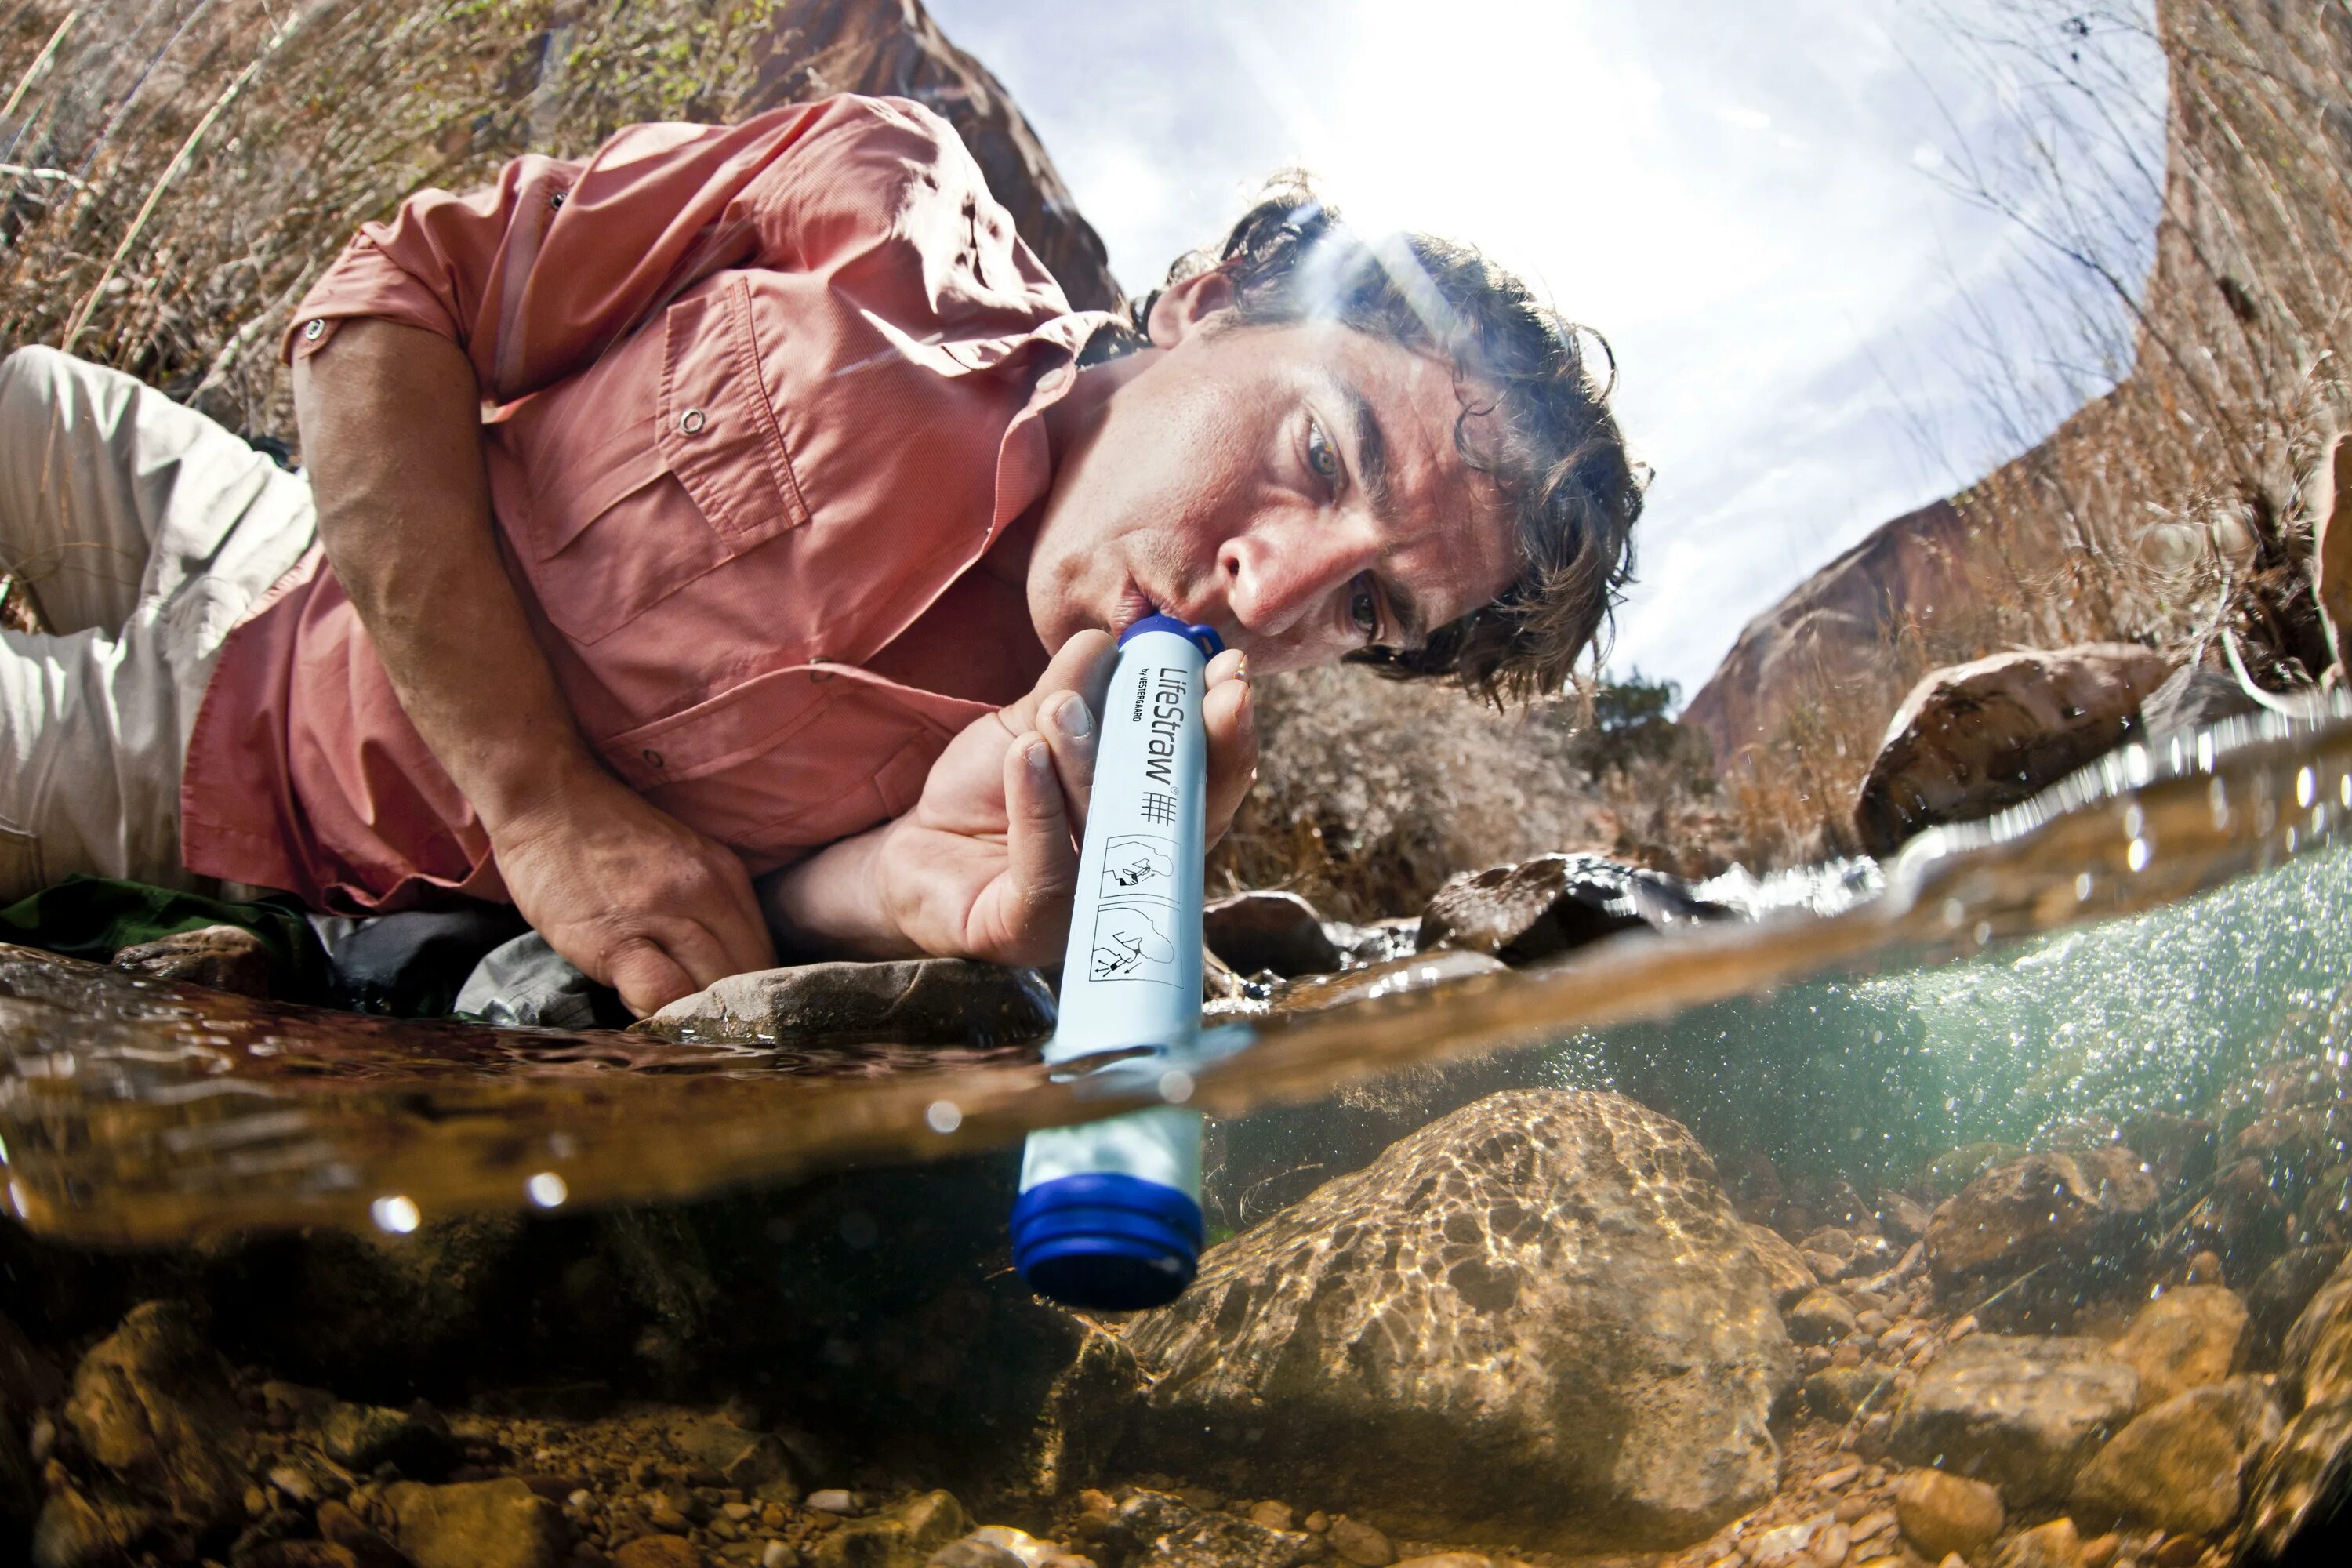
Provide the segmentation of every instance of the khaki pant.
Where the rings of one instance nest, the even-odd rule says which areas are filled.
[[[0,904],[80,871],[184,888],[198,884],[181,862],[178,799],[185,746],[206,683],[228,631],[311,544],[316,528],[309,487],[221,426],[129,376],[44,348],[28,346],[0,361],[0,566],[28,587],[54,636],[0,630]]]

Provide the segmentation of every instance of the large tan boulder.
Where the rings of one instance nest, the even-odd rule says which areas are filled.
[[[1135,1435],[1138,1462],[1188,1478],[1318,1500],[1374,1517],[1403,1537],[1573,1550],[1594,1546],[1670,1548],[1697,1541],[1773,1494],[1780,1454],[1766,1421],[1796,1371],[1769,1284],[1705,1152],[1683,1127],[1615,1094],[1517,1089],[1486,1097],[1399,1142],[1367,1168],[1327,1184],[1279,1215],[1209,1251],[1196,1284],[1178,1304],[1138,1321],[1128,1341],[1153,1384]]]
[[[1853,821],[1863,848],[1884,857],[1927,826],[1982,818],[2030,796],[2126,740],[2141,704],[2170,673],[2170,661],[2155,651],[2131,644],[2096,643],[2053,650],[2020,650],[1936,670],[1921,679],[1898,709],[1856,797]]]
[[[2194,1388],[2221,1382],[2231,1373],[2245,1333],[2249,1312],[2238,1294],[2223,1287],[2190,1285],[2173,1289],[2146,1305],[2111,1347],[2112,1354],[2134,1367],[2140,1376],[2140,1405],[2145,1410]]]
[[[2191,1390],[2149,1408],[2128,1423],[2080,1472],[2072,1493],[2074,1517],[2095,1531],[2123,1524],[2149,1526],[2178,1533],[2220,1535],[2237,1519],[2241,1500],[2241,1476],[2250,1459],[2281,1433],[2282,1416],[2275,1397],[2257,1379],[2241,1378]]]
[[[1996,1485],[2011,1504],[2031,1505],[2064,1498],[2081,1467],[2129,1418],[2137,1401],[2137,1374],[2090,1340],[1979,1334],[1951,1346],[1927,1369],[1895,1414],[1889,1449],[1900,1460],[1965,1473]]]
[[[2157,1187],[2135,1152],[2119,1147],[2105,1146],[2071,1153],[2032,1153],[2001,1162],[1979,1175],[1935,1211],[1926,1236],[1927,1257],[1939,1279],[1948,1282],[1998,1277],[2003,1281],[2029,1268],[2109,1249],[2147,1214],[2157,1201]]]

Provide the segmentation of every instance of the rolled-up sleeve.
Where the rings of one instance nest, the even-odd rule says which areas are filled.
[[[527,155],[509,162],[491,186],[461,195],[430,189],[409,198],[389,222],[368,224],[314,285],[294,314],[280,350],[289,362],[324,347],[339,321],[367,316],[422,328],[449,338],[467,353],[486,398],[509,402],[576,372],[687,288],[725,268],[754,264],[790,268],[822,268],[832,251],[887,232],[910,211],[944,204],[908,201],[910,190],[936,196],[965,184],[940,172],[969,170],[972,187],[986,195],[976,169],[946,122],[911,102],[845,97],[775,110],[734,127],[652,123],[623,129],[584,161]],[[1036,268],[1025,247],[1010,241],[1024,273]]]

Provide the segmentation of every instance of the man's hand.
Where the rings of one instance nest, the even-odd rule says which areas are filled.
[[[490,829],[499,873],[519,910],[555,950],[600,983],[614,987],[632,1012],[641,1016],[730,974],[773,966],[776,959],[743,865],[737,855],[673,819],[606,774],[583,773],[528,811]]]
[[[1087,631],[1066,643],[1028,696],[961,731],[935,763],[915,808],[883,829],[873,849],[873,868],[883,914],[910,944],[925,952],[1034,965],[1058,959],[1066,942],[1098,738],[1096,718],[1115,662],[1115,643],[1106,633]],[[1229,651],[1209,664],[1203,712],[1208,742],[1207,821],[1211,844],[1222,837],[1255,773],[1256,737],[1243,655]]]

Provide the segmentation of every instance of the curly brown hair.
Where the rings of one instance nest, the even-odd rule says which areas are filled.
[[[1170,268],[1167,286],[1215,268],[1231,275],[1237,326],[1329,320],[1448,362],[1464,404],[1454,442],[1465,464],[1493,479],[1512,510],[1522,567],[1498,599],[1433,631],[1420,649],[1367,648],[1348,657],[1396,679],[1452,679],[1487,701],[1555,694],[1568,686],[1588,648],[1599,662],[1633,565],[1633,538],[1648,475],[1633,463],[1609,404],[1617,368],[1604,339],[1539,303],[1523,282],[1469,247],[1410,232],[1367,242],[1350,232],[1301,174],[1278,174],[1219,246],[1187,253]],[[1133,329],[1143,333],[1159,289],[1130,303]],[[1599,347],[1607,374],[1596,383],[1584,351],[1587,339]]]

